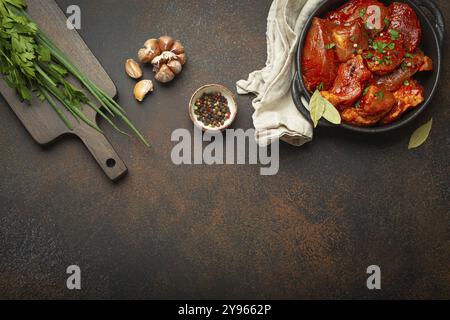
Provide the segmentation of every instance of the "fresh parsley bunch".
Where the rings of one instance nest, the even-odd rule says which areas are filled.
[[[47,101],[69,128],[73,129],[72,123],[58,105],[62,105],[73,117],[78,122],[82,121],[102,133],[96,123],[87,118],[83,111],[83,106],[88,106],[93,109],[117,130],[122,133],[126,134],[118,128],[112,120],[115,116],[123,121],[141,140],[147,146],[151,146],[126,116],[122,107],[93,83],[83,74],[78,69],[50,40],[29,17],[25,11],[26,7],[24,0],[0,0],[0,72],[7,83],[11,88],[15,89],[20,98],[26,102],[31,102],[34,93],[41,101]],[[82,90],[66,79],[70,75],[77,79],[83,88],[89,92],[100,104],[102,108],[97,107],[95,103],[88,98]]]

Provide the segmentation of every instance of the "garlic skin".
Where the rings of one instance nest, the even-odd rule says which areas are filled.
[[[142,77],[143,74],[141,69],[139,65],[136,61],[132,59],[128,59],[125,64],[125,68],[126,72],[130,77],[134,79],[138,79]]]
[[[150,80],[142,80],[135,85],[134,92],[135,99],[140,102],[142,102],[148,93],[153,92],[154,88],[153,82]]]
[[[182,64],[177,60],[172,60],[167,63],[167,65],[174,74],[177,75],[181,73],[182,69]]]
[[[166,51],[170,51],[170,50],[174,44],[175,40],[172,37],[168,36],[163,36],[159,38],[159,45],[160,49],[162,52]]]
[[[177,59],[177,57],[175,53],[169,51],[165,51],[163,52],[152,60],[152,63],[154,66],[159,68],[161,65],[171,61]]]
[[[175,78],[175,73],[165,64],[163,64],[159,69],[156,74],[155,77],[156,80],[162,83],[167,83],[171,81]]]
[[[153,59],[161,54],[160,44],[158,39],[150,39],[145,42],[144,47],[139,50],[138,55],[140,62],[144,63],[148,63],[152,61]]]

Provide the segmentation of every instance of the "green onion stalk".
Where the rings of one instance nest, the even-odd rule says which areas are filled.
[[[83,106],[88,106],[94,110],[111,125],[114,129],[123,134],[128,134],[118,128],[112,119],[117,118],[124,122],[146,146],[150,148],[150,144],[128,118],[124,110],[116,101],[97,86],[77,68],[63,52],[56,46],[28,15],[26,11],[26,5],[24,0],[0,0],[0,73],[9,86],[16,90],[19,96],[23,101],[30,102],[32,98],[32,92],[42,101],[46,101],[55,111],[69,129],[73,130],[73,125],[67,116],[58,105],[63,106],[78,123],[82,121],[102,134],[101,129],[83,113]],[[71,75],[78,80],[82,87],[90,93],[100,105],[99,107],[85,95],[83,91],[67,80],[67,75]]]

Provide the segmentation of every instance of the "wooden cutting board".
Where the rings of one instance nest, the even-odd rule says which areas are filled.
[[[68,117],[74,125],[74,131],[69,130],[55,112],[48,104],[35,98],[30,105],[21,102],[15,92],[0,78],[0,91],[16,115],[36,142],[42,145],[47,145],[64,136],[75,135],[81,139],[108,177],[112,180],[116,180],[124,176],[127,172],[127,168],[104,135],[100,133],[83,123],[79,123],[65,110]],[[70,30],[65,26],[67,18],[54,0],[33,0],[28,2],[28,12],[36,23],[49,37],[71,60],[77,67],[105,92],[113,98],[117,95],[116,87],[104,69],[76,31]],[[96,121],[97,113],[87,106],[84,113],[92,120]]]

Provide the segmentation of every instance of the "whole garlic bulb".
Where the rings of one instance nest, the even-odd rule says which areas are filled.
[[[139,52],[139,58],[141,62],[146,63],[151,62],[154,67],[155,79],[160,82],[165,83],[172,81],[176,76],[182,72],[183,66],[186,62],[186,58],[185,49],[181,42],[177,40],[175,41],[171,36],[163,36],[158,39],[151,39],[147,41]]]

